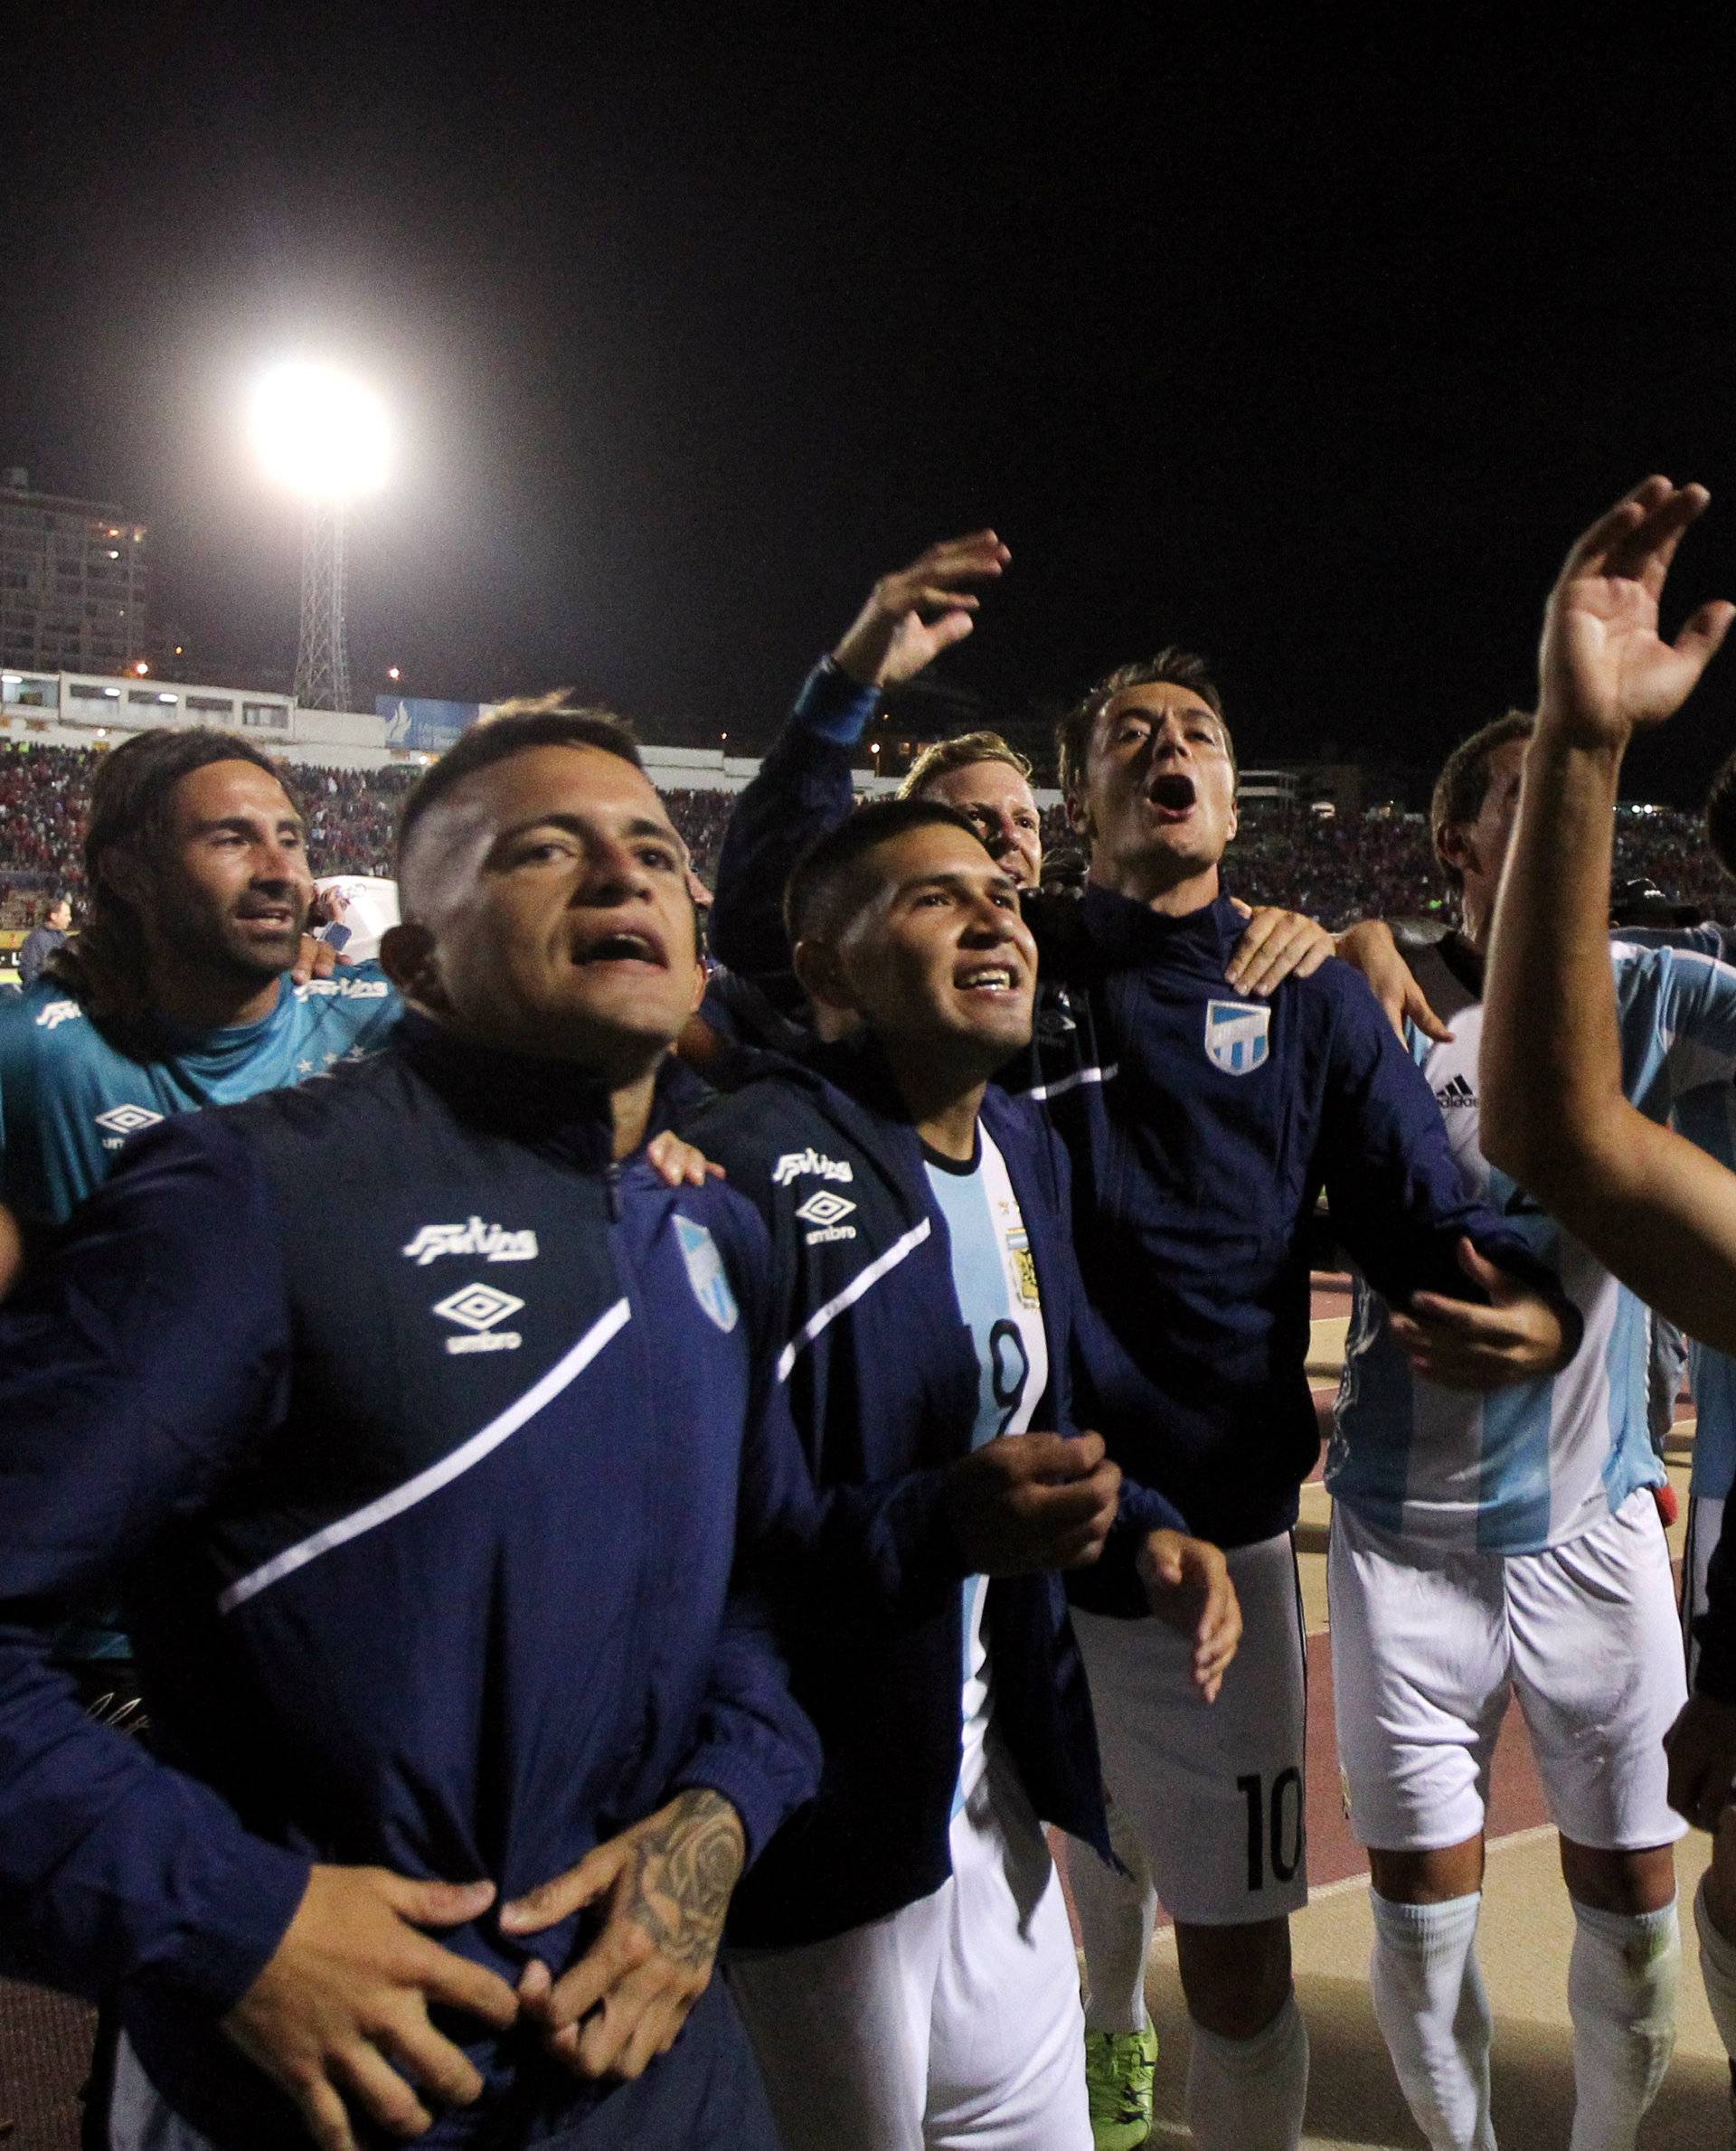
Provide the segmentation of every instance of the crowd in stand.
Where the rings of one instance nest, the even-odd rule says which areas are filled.
[[[1231,881],[1244,896],[1307,913],[1335,931],[1361,917],[1429,917],[1445,909],[1446,892],[1421,816],[1345,814],[1326,819],[1292,813],[1245,823],[1231,857]],[[78,895],[83,884],[79,839],[96,756],[78,748],[0,748],[0,906],[16,882],[24,910],[41,909],[55,887]],[[317,873],[391,874],[392,830],[402,798],[420,770],[409,766],[339,770],[302,766],[291,776],[308,818],[310,855]],[[1736,897],[1707,846],[1699,816],[1666,810],[1623,816],[1618,835],[1616,882],[1651,881],[1671,900],[1710,918],[1736,918]],[[688,844],[699,876],[710,886],[735,795],[715,790],[672,789],[663,794],[673,820]],[[1044,815],[1044,848],[1061,855],[1072,842],[1061,809]]]
[[[84,881],[80,840],[97,757],[90,750],[0,746],[0,909],[11,905],[28,924],[56,890],[80,895]],[[307,818],[310,857],[316,873],[390,875],[392,832],[403,797],[421,771],[410,764],[363,770],[302,766],[292,768],[289,778]],[[701,879],[711,882],[734,795],[719,791],[675,789],[663,794],[672,816],[689,846]]]

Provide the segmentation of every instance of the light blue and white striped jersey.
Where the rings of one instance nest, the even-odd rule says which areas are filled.
[[[1461,948],[1448,943],[1410,959],[1426,995],[1456,1035],[1442,1046],[1412,1033],[1410,1044],[1443,1110],[1455,1154],[1471,1188],[1522,1232],[1538,1258],[1553,1268],[1584,1318],[1584,1341],[1571,1363],[1552,1377],[1478,1396],[1416,1380],[1389,1331],[1385,1304],[1359,1278],[1326,1476],[1332,1495],[1373,1525],[1437,1544],[1512,1553],[1535,1552],[1575,1538],[1664,1474],[1649,1441],[1646,1410],[1647,1319],[1646,1308],[1570,1235],[1481,1156],[1477,1088],[1483,1008]],[[1736,1069],[1736,971],[1694,950],[1640,948],[1612,942],[1626,1095],[1654,1120],[1667,1119],[1706,1086],[1729,1093]]]
[[[1727,1499],[1736,1483],[1736,1360],[1690,1339],[1689,1353],[1690,1381],[1695,1413],[1691,1492],[1695,1498]],[[1673,1119],[1677,1130],[1728,1168],[1736,1171],[1736,1085],[1712,1082],[1696,1088],[1677,1101]],[[1628,938],[1643,946],[1682,948],[1727,959],[1732,938],[1727,930],[1709,923],[1699,927],[1637,932]]]
[[[977,1158],[967,1167],[924,1149],[929,1182],[948,1228],[954,1287],[976,1353],[979,1372],[977,1410],[971,1435],[974,1448],[1003,1435],[1024,1433],[1048,1383],[1048,1358],[1035,1268],[1020,1208],[998,1148],[979,1123]],[[967,1580],[965,1591],[961,1764],[953,1808],[957,1814],[986,1769],[986,1737],[994,1705],[985,1628],[987,1579],[978,1574]]]

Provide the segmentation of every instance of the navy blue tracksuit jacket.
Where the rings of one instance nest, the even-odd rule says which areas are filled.
[[[1144,1378],[1103,1400],[1100,1421],[1127,1472],[1173,1495],[1198,1534],[1231,1547],[1272,1535],[1295,1524],[1299,1484],[1318,1459],[1318,1436],[1305,1369],[1309,1333],[1307,1225],[1324,1187],[1335,1233],[1390,1305],[1420,1288],[1475,1299],[1453,1251],[1464,1233],[1489,1258],[1545,1289],[1557,1282],[1494,1214],[1467,1199],[1434,1099],[1360,976],[1338,962],[1283,984],[1269,1002],[1237,1002],[1225,983],[1224,968],[1246,923],[1225,899],[1179,920],[1094,887],[1081,900],[1028,898],[1024,908],[1042,952],[1037,1036],[1031,1063],[1002,1077],[1044,1099],[1071,1157],[1076,1250],[1088,1291]],[[711,928],[714,950],[788,1014],[799,1006],[779,910],[784,877],[805,844],[852,812],[851,747],[877,701],[824,660],[806,680],[786,727],[737,806],[721,855]],[[731,1037],[741,1028],[720,993],[716,1027]]]
[[[385,1052],[335,1079],[172,1122],[138,1141],[0,1319],[0,1965],[78,1993],[118,1992],[124,2024],[153,2081],[222,2151],[304,2145],[299,2118],[217,2027],[278,1945],[316,1862],[379,1863],[414,1876],[495,1880],[502,1900],[556,1873],[685,1787],[712,1787],[741,1812],[753,1855],[816,1783],[817,1749],[756,1604],[731,1585],[734,1556],[811,1530],[811,1491],[771,1368],[766,1234],[750,1205],[724,1189],[668,1191],[646,1165],[612,1166],[607,1097],[566,1069],[472,1050],[411,1017]],[[591,2143],[599,2099],[523,2038],[451,2020],[489,2086],[479,2107],[439,2117],[429,2144]],[[49,1658],[44,1602],[99,1583],[122,1571],[158,1753],[90,1722]],[[659,2113],[659,2085],[678,2080],[693,2025],[669,2058],[600,2101],[640,2118],[608,2142],[733,2144],[728,2112],[697,2133]],[[588,1931],[572,1923],[524,1943],[502,1937],[491,1915],[439,1939],[513,1979],[530,1953],[561,1967]]]
[[[1334,959],[1307,979],[1291,976],[1267,1002],[1239,1002],[1224,985],[1224,968],[1247,924],[1226,898],[1178,919],[1093,886],[1079,901],[1043,906],[1039,920],[1043,975],[1051,994],[1033,1048],[1036,1086],[1073,1159],[1075,1241],[1087,1289],[1144,1375],[1152,1400],[1143,1415],[1129,1394],[1118,1456],[1134,1476],[1157,1466],[1198,1533],[1230,1547],[1271,1536],[1295,1524],[1299,1485],[1318,1460],[1318,1431],[1306,1372],[1310,1314],[1307,1225],[1324,1187],[1335,1234],[1387,1303],[1401,1307],[1416,1289],[1475,1297],[1455,1253],[1464,1235],[1487,1258],[1546,1291],[1558,1286],[1517,1233],[1470,1197],[1452,1156],[1439,1105],[1359,975]]]
[[[789,1637],[794,1691],[819,1730],[826,1757],[819,1797],[787,1825],[737,1893],[729,1932],[738,1946],[788,1946],[824,1938],[891,1912],[936,1890],[950,1873],[948,1819],[960,1762],[963,1560],[935,1543],[948,1536],[934,1497],[942,1471],[968,1451],[979,1384],[976,1352],[957,1300],[946,1223],[931,1195],[916,1134],[873,1046],[843,1044],[757,1080],[708,1109],[687,1130],[761,1212],[773,1241],[781,1374],[823,1497],[849,1504],[896,1486],[914,1540],[925,1507],[931,1516],[928,1605],[907,1592],[902,1623],[866,1622],[853,1635],[808,1627]],[[1099,1764],[1084,1675],[1065,1612],[1068,1594],[1099,1610],[1137,1617],[1147,1609],[1131,1560],[1144,1532],[1183,1522],[1159,1493],[1127,1483],[1112,1541],[1097,1566],[1070,1573],[991,1581],[986,1622],[995,1693],[995,1724],[1037,1813],[1108,1853]],[[990,1090],[983,1113],[1019,1199],[1037,1271],[1052,1378],[1032,1425],[1073,1432],[1072,1364],[1083,1358],[1099,1375],[1114,1348],[1086,1307],[1069,1241],[1066,1156],[1037,1109]]]

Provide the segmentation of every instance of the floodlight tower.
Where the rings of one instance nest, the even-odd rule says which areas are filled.
[[[295,696],[303,706],[342,710],[350,706],[345,614],[345,541],[348,505],[359,494],[374,489],[385,479],[389,431],[382,406],[368,389],[329,366],[296,361],[275,369],[259,385],[254,406],[254,432],[259,450],[270,474],[305,498],[301,600]]]

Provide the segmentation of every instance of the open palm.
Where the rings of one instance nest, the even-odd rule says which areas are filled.
[[[908,568],[879,580],[854,624],[832,654],[835,663],[865,687],[896,686],[915,678],[940,652],[971,634],[978,599],[968,585],[999,577],[1011,555],[993,531],[986,530],[933,545]]]
[[[1700,486],[1678,487],[1665,476],[1647,478],[1583,533],[1571,550],[1546,607],[1541,656],[1542,714],[1564,726],[1580,744],[1623,747],[1633,729],[1662,722],[1680,708],[1725,637],[1736,609],[1724,600],[1702,605],[1671,644],[1658,633],[1659,601],[1673,558],[1685,531],[1708,505],[1709,495]]]

